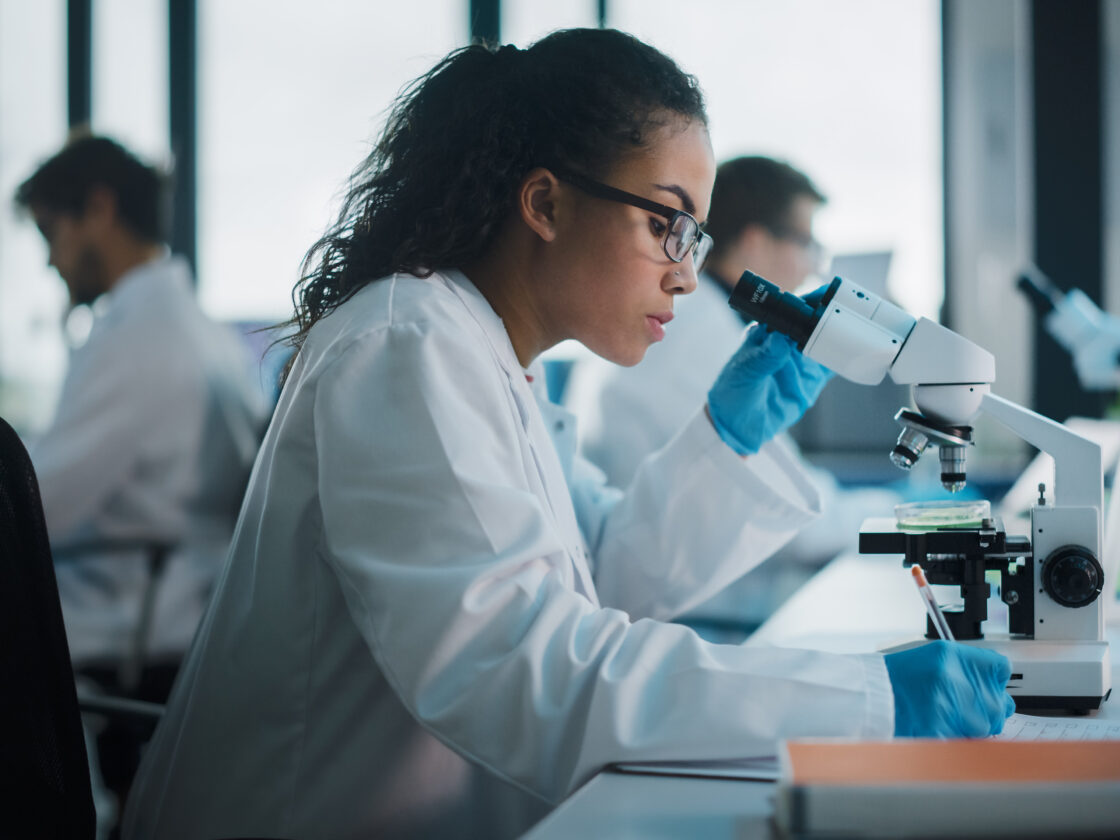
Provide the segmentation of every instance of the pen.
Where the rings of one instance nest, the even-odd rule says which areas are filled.
[[[931,588],[920,565],[914,564],[910,569],[932,623],[941,638],[947,641],[955,641],[955,638],[944,616],[935,599]]]

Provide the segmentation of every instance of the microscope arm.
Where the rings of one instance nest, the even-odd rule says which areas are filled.
[[[1102,455],[1099,445],[1071,431],[1064,426],[1024,407],[989,392],[983,396],[980,412],[993,417],[1024,440],[1052,456],[1055,463],[1055,486],[1052,490],[1054,503],[1072,507],[1095,507],[1098,511],[1103,509]]]

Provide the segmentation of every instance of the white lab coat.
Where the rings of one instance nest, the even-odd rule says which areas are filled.
[[[743,461],[724,445],[701,412],[658,457],[647,462],[627,496],[605,487],[592,467],[574,456],[572,417],[554,405],[543,412],[499,317],[461,272],[443,272],[424,279],[399,275],[370,284],[314,327],[297,359],[257,460],[228,563],[129,798],[125,837],[171,839],[247,835],[326,838],[512,836],[541,814],[541,799],[553,804],[611,761],[733,756],[771,750],[781,734],[890,735],[893,700],[882,658],[709,645],[684,626],[664,622],[723,586],[813,512],[816,493],[780,450]]]
[[[645,456],[665,445],[688,420],[695,407],[706,402],[707,393],[723,366],[743,342],[745,325],[728,303],[729,294],[714,278],[703,274],[695,292],[678,300],[675,320],[668,326],[665,340],[651,347],[642,362],[632,367],[621,367],[597,358],[581,359],[572,371],[564,403],[580,420],[580,452],[604,471],[610,484],[627,487]],[[831,474],[807,463],[789,434],[781,434],[774,440],[811,480],[821,497],[822,515],[802,528],[767,563],[696,610],[692,617],[758,623],[815,570],[843,550],[855,550],[861,521],[871,515],[890,515],[899,498],[896,493],[882,488],[842,488]]]
[[[186,261],[166,254],[127,273],[96,305],[97,314],[87,341],[72,353],[53,422],[30,449],[41,491],[71,653],[75,664],[118,660],[130,655],[148,570],[142,549],[105,550],[106,543],[164,542],[175,546],[157,589],[148,653],[151,657],[177,659],[186,651],[230,540],[248,474],[260,440],[267,409],[240,338],[207,319],[196,304]]]

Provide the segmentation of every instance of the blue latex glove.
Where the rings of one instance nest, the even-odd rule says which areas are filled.
[[[709,413],[720,437],[740,455],[757,453],[762,445],[796,422],[815,401],[832,373],[822,365],[802,355],[793,341],[786,336],[757,324],[748,331],[745,341],[723,368],[708,394]]]
[[[1006,718],[1015,711],[1014,702],[1005,689],[1012,669],[1009,660],[997,652],[954,642],[937,641],[884,656],[894,695],[896,736],[949,738],[956,737],[986,737],[1001,732]]]

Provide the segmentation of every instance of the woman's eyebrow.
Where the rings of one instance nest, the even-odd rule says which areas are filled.
[[[671,185],[653,184],[655,188],[669,192],[677,196],[681,200],[684,210],[691,215],[695,215],[695,204],[686,190],[677,185]]]

